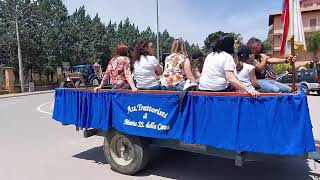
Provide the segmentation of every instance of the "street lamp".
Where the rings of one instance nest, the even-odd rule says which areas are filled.
[[[15,5],[15,18],[16,34],[18,50],[18,54],[19,68],[19,77],[21,89],[21,93],[24,93],[25,91],[24,86],[25,88],[24,83],[23,67],[22,58],[20,42],[19,26],[18,22],[17,5]]]
[[[156,0],[156,4],[157,12],[156,10],[157,14],[157,58],[160,62],[160,49],[159,34],[159,4],[158,0]]]

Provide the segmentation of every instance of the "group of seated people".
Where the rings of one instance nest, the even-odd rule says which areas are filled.
[[[234,48],[235,40],[231,34],[224,34],[215,40],[212,45],[213,51],[205,58],[201,52],[197,52],[189,56],[183,39],[175,39],[172,45],[171,54],[166,57],[164,67],[162,67],[154,55],[155,49],[152,41],[147,41],[137,44],[134,49],[131,61],[130,62],[127,45],[119,44],[116,49],[116,54],[110,61],[101,83],[99,87],[95,88],[95,92],[99,91],[108,79],[113,89],[130,89],[134,92],[141,90],[166,90],[181,91],[189,84],[197,86],[200,91],[221,92],[238,91],[248,93],[255,98],[261,93],[289,93],[292,91],[289,86],[276,82],[276,75],[272,64],[287,63],[291,63],[295,61],[295,57],[291,56],[285,59],[276,58],[272,58],[262,53],[262,43],[259,39],[251,38],[246,45],[242,45],[237,49]]]

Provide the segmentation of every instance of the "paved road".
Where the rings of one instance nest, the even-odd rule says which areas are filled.
[[[203,179],[222,180],[284,180],[288,179],[293,180],[311,180],[320,176],[320,166],[306,160],[294,159],[269,159],[262,162],[252,162],[243,168],[236,168],[233,161],[189,153],[167,150],[157,150],[147,170],[134,177],[125,176],[112,172],[104,158],[101,147],[102,139],[97,137],[89,139],[84,139],[71,127],[62,127],[51,119],[50,112],[52,108],[53,94],[42,95],[5,99],[0,99],[0,180],[47,180],[68,179],[72,180],[129,179],[194,179],[199,180]],[[317,110],[320,106],[320,97],[310,97],[311,116],[319,121],[320,116]],[[316,124],[317,128],[319,129],[320,125]]]

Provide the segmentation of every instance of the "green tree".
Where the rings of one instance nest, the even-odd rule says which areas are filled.
[[[140,33],[140,41],[143,41],[148,40],[154,42],[152,43],[156,43],[156,38],[157,38],[155,33],[152,31],[150,27],[147,27],[146,30],[145,30]]]
[[[90,53],[91,29],[92,21],[89,15],[87,15],[84,6],[83,6],[78,9],[70,16],[68,20],[67,33],[68,39],[70,43],[71,47],[71,52],[70,56],[71,58],[70,62],[74,65],[79,64],[85,64],[90,62],[89,57],[90,59],[91,51]]]
[[[32,28],[27,32],[30,33],[30,37],[27,42],[31,40],[35,41],[34,47],[40,50],[38,57],[33,57],[34,66],[37,66],[38,71],[42,71],[48,75],[50,74],[52,76],[58,66],[60,66],[62,61],[63,61],[67,58],[68,48],[69,48],[66,43],[66,37],[62,30],[66,27],[65,25],[68,18],[68,14],[67,9],[61,0],[53,0],[49,1],[48,0],[44,1],[38,1],[36,9],[36,13],[31,14],[33,17],[28,24],[33,24]]]
[[[202,50],[199,46],[198,44],[193,44],[189,45],[189,47],[187,46],[188,53],[191,55],[192,54],[196,52],[202,52]]]
[[[225,33],[221,31],[217,31],[219,32],[216,32],[209,34],[207,38],[206,38],[204,42],[204,46],[203,48],[206,53],[209,53],[212,49],[212,43],[217,40],[220,36],[224,34]]]
[[[93,18],[91,27],[92,27],[90,47],[91,51],[90,62],[93,63],[97,61],[98,59],[103,60],[104,60],[111,56],[111,53],[109,48],[110,46],[110,42],[108,41],[107,30],[106,28],[97,14],[95,17],[96,18]]]
[[[272,39],[268,38],[264,41],[263,42],[263,52],[267,54],[271,54],[272,52],[272,45],[271,40]]]
[[[313,54],[314,61],[319,61],[319,59],[318,55],[320,52],[320,32],[314,32],[316,33],[312,33],[307,39],[307,46],[308,50],[312,52]]]
[[[204,44],[205,44],[203,48],[205,53],[209,53],[212,49],[212,43],[218,39],[221,35],[225,34],[225,32],[219,31],[217,32],[216,32],[209,34],[207,38],[205,39]],[[243,39],[241,35],[241,34],[233,32],[230,33],[234,36],[235,40],[235,48],[241,47],[240,46],[242,43],[243,45]]]
[[[131,24],[129,18],[127,18],[123,23],[122,20],[118,26],[117,35],[118,39],[118,43],[123,43],[129,46],[130,55],[135,45],[139,40],[139,31],[138,27],[137,27],[133,24]]]
[[[165,29],[163,33],[160,33],[159,37],[160,45],[160,50],[161,54],[166,53],[170,53],[171,51],[171,47],[174,40],[174,38],[169,34],[170,33],[166,30]]]
[[[242,44],[243,46],[243,36],[242,38],[241,34],[233,32],[230,33],[234,36],[235,42],[235,43],[234,47],[237,48],[239,48]]]
[[[292,71],[291,66],[290,64],[277,64],[273,66],[275,67],[274,68],[277,75],[279,75],[287,71],[287,72],[291,72]]]
[[[0,45],[9,49],[11,53],[10,54],[10,59],[6,62],[4,63],[8,66],[12,66],[16,68],[18,67],[18,64],[16,60],[17,54],[16,42],[15,33],[15,27],[13,23],[12,22],[15,18],[14,14],[15,6],[15,1],[13,0],[4,0],[0,2]]]

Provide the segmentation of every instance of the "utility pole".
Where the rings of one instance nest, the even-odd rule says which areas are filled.
[[[19,68],[19,77],[21,89],[21,92],[24,93],[25,91],[24,87],[24,83],[23,66],[21,50],[20,41],[19,28],[18,17],[17,8],[17,4],[15,0],[15,18],[16,34],[18,50],[18,54]]]
[[[158,0],[156,0],[156,3],[157,7],[156,5],[157,9],[157,59],[160,61],[158,62],[162,61],[160,59],[160,44],[159,40],[160,42],[159,35],[159,4]]]

